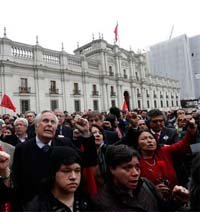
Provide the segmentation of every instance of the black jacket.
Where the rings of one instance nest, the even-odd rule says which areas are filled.
[[[15,199],[16,200],[16,205],[21,205],[32,199],[38,193],[40,189],[41,181],[47,177],[49,173],[50,167],[50,156],[53,146],[64,146],[66,145],[71,147],[76,148],[69,139],[64,138],[60,138],[52,141],[52,146],[47,153],[45,152],[37,146],[35,138],[17,145],[15,150],[12,170],[13,174],[14,187],[17,195]],[[96,149],[94,141],[94,137],[87,138],[82,138],[84,147],[84,152],[80,153],[82,157],[83,163],[83,167],[95,166],[97,162],[97,156]]]
[[[161,132],[159,139],[159,143],[161,146],[165,144],[168,145],[175,143],[176,143],[178,134],[177,135],[176,129],[164,127]]]
[[[47,211],[58,212],[63,211],[67,212],[71,212],[70,208],[69,207],[65,205],[53,196],[51,192],[47,192],[36,196],[28,203],[23,207],[23,211],[26,212],[34,211],[41,212]],[[75,195],[75,199],[73,207],[73,211],[76,212],[85,211],[89,211],[90,205],[89,200],[85,197],[79,195]]]
[[[104,189],[100,192],[94,200],[94,204],[96,209],[96,211],[123,212],[139,212],[143,211],[147,212],[164,211],[173,211],[178,208],[177,207],[176,203],[172,201],[166,202],[163,201],[160,195],[156,190],[154,185],[148,180],[144,178],[140,178],[136,190],[132,194],[131,196],[127,190],[123,190],[115,185],[111,182],[108,185],[107,183]]]
[[[59,135],[63,135],[64,137],[72,139],[73,137],[73,129],[67,126],[63,125],[59,126],[58,125],[58,129],[57,127],[55,137],[59,137]]]

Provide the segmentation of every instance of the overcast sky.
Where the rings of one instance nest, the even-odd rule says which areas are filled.
[[[65,52],[72,53],[77,47],[77,42],[79,42],[79,46],[86,44],[92,40],[92,34],[94,34],[96,40],[99,36],[99,32],[103,35],[104,39],[109,43],[113,44],[114,40],[114,29],[118,20],[120,47],[130,50],[130,46],[133,50],[142,49],[146,49],[152,45],[168,39],[170,35],[172,26],[174,25],[172,37],[184,34],[191,36],[200,34],[200,0],[0,0],[0,37],[3,37],[3,28],[6,27],[7,31],[7,37],[15,41],[26,43],[34,45],[37,34],[39,38],[39,44],[46,48],[57,50],[61,50],[61,43],[64,43]]]

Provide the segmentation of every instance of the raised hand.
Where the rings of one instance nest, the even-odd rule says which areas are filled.
[[[0,151],[0,176],[3,177],[8,177],[10,169],[9,171],[9,169],[10,155],[3,151]]]
[[[86,137],[90,136],[89,124],[88,120],[81,117],[80,117],[76,119],[75,122],[75,126],[78,130],[79,128],[79,130],[84,137]]]
[[[177,200],[185,203],[189,201],[189,190],[183,187],[184,186],[179,186],[178,185],[174,186],[174,187],[172,191],[172,194],[175,200]]]

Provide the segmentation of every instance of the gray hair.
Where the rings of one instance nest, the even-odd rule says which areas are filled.
[[[35,118],[35,112],[33,111],[26,111],[25,114],[25,118],[28,113],[34,114],[33,115]]]
[[[43,114],[46,113],[52,113],[54,116],[55,121],[56,125],[57,128],[58,124],[58,119],[54,113],[53,111],[49,110],[45,110],[41,112],[36,116],[35,121],[35,127],[37,127],[41,120]]]
[[[28,127],[28,123],[27,119],[20,117],[21,118],[17,118],[14,122],[14,126],[19,122],[23,122],[24,126]]]
[[[62,110],[58,108],[57,107],[54,111],[54,113],[58,113],[56,112],[62,113],[63,117],[64,115],[64,114],[63,110]]]

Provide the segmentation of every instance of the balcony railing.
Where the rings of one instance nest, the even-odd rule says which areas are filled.
[[[167,96],[166,94],[166,98],[169,98],[168,94]]]
[[[137,97],[141,97],[141,94],[139,93],[138,92]]]
[[[154,94],[154,98],[157,98],[157,96],[158,95]]]
[[[19,89],[19,93],[30,93],[31,92],[31,88],[29,87],[21,87],[20,85]]]
[[[112,96],[116,96],[116,92],[113,91],[109,94]]]
[[[160,95],[160,98],[163,98],[163,95]]]
[[[92,91],[92,96],[99,96],[99,91]]]
[[[128,75],[124,74],[124,79],[127,79],[128,77]]]
[[[59,93],[59,89],[57,89],[53,88],[55,89],[49,88],[49,93],[52,94],[58,94]]]
[[[114,72],[112,71],[110,71],[109,74],[109,76],[114,76]]]
[[[81,90],[73,90],[73,95],[81,95]]]
[[[172,100],[174,97],[172,94],[171,96]]]

